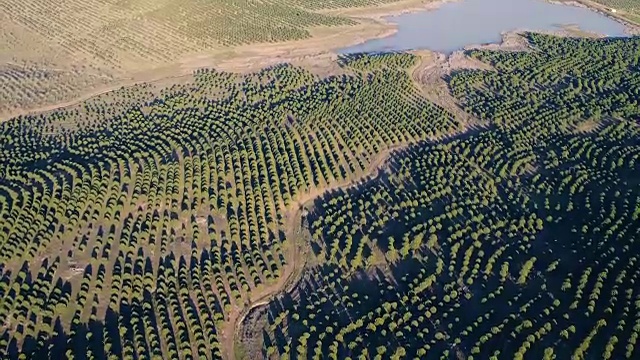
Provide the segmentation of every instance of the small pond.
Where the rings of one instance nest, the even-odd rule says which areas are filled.
[[[501,33],[516,30],[545,31],[559,31],[565,26],[577,26],[580,30],[611,36],[626,36],[624,25],[604,15],[588,9],[574,6],[548,3],[543,0],[462,0],[446,3],[435,9],[384,18],[389,22],[397,25],[398,31],[389,37],[370,40],[361,44],[338,50],[340,54],[367,52],[399,51],[417,49],[428,49],[448,54],[469,45],[501,42]]]

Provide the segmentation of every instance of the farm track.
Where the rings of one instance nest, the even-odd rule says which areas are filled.
[[[334,191],[347,189],[356,186],[366,180],[377,177],[394,151],[401,151],[413,143],[406,142],[393,145],[376,154],[365,171],[353,178],[331,183],[323,187],[312,189],[302,194],[293,202],[288,207],[285,213],[286,233],[288,239],[295,239],[290,246],[290,264],[284,268],[283,274],[276,283],[264,288],[252,298],[256,297],[249,306],[242,310],[235,308],[232,312],[229,319],[222,328],[222,346],[224,358],[236,360],[235,347],[239,342],[242,324],[245,319],[253,310],[269,304],[272,298],[278,294],[292,291],[298,283],[305,267],[308,254],[308,244],[301,241],[300,233],[303,207],[323,196]]]
[[[255,297],[251,304],[241,311],[237,308],[233,309],[229,321],[223,326],[222,337],[222,344],[223,354],[228,359],[236,360],[235,346],[240,343],[242,326],[245,319],[252,311],[268,304],[278,294],[292,292],[302,276],[308,254],[308,244],[302,240],[300,235],[302,215],[302,210],[319,198],[334,191],[348,189],[368,180],[377,178],[394,151],[401,151],[421,141],[410,141],[395,144],[374,155],[366,170],[354,177],[331,183],[323,187],[310,189],[299,195],[297,199],[290,204],[285,213],[286,234],[288,239],[295,239],[291,245],[290,265],[284,268],[284,273],[275,284],[263,288]],[[429,58],[433,53],[429,52],[425,54],[418,51],[419,60],[413,67],[407,70],[417,88],[425,95],[425,84],[422,77],[424,72],[434,68],[441,69],[434,74],[439,77],[443,75],[441,59]],[[441,105],[456,114],[460,110],[456,103],[447,98]],[[471,124],[466,123],[459,132],[466,132]],[[425,139],[430,141],[439,139]],[[227,334],[233,334],[232,338]],[[304,260],[301,264],[299,260]]]
[[[411,141],[393,145],[376,154],[366,170],[354,178],[332,183],[320,188],[316,188],[301,194],[297,200],[290,204],[286,212],[285,218],[287,226],[287,239],[298,239],[291,244],[293,254],[290,259],[290,265],[284,268],[284,273],[277,283],[262,289],[249,306],[240,312],[237,307],[223,327],[222,340],[223,355],[227,359],[236,360],[235,346],[240,343],[241,331],[244,320],[254,310],[269,304],[276,295],[293,291],[301,278],[306,264],[308,253],[308,244],[300,242],[301,238],[299,234],[302,215],[302,209],[325,195],[335,191],[349,189],[369,180],[377,178],[385,167],[393,152],[402,151],[422,141]],[[435,141],[447,138],[456,134],[449,134],[437,139],[426,139],[426,141]],[[471,129],[465,126],[461,131],[463,133]],[[233,337],[228,337],[229,333],[233,333]],[[304,260],[301,264],[299,260]]]
[[[447,138],[456,134],[445,134],[438,138],[409,141],[396,144],[385,149],[375,155],[365,170],[354,177],[331,183],[322,187],[310,189],[299,195],[288,207],[284,215],[287,239],[295,239],[290,246],[290,264],[284,268],[284,273],[275,284],[262,288],[260,292],[253,296],[254,300],[243,310],[234,307],[230,318],[223,327],[221,339],[223,356],[228,359],[236,360],[236,347],[241,341],[241,330],[245,319],[252,311],[269,304],[276,295],[293,291],[300,280],[306,265],[308,253],[308,244],[302,240],[300,234],[303,208],[307,207],[317,199],[334,191],[349,189],[369,180],[377,178],[394,151],[401,151],[422,141],[435,141]],[[448,93],[442,76],[450,71],[450,64],[447,59],[428,51],[416,51],[419,61],[412,67],[407,70],[416,87],[425,98],[444,107],[462,121],[463,125],[456,133],[464,133],[478,126],[482,126],[480,121],[464,113],[459,107],[457,103]],[[439,91],[436,99],[428,90],[430,86],[445,90],[445,96]]]

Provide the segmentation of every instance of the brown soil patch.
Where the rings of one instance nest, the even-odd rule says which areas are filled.
[[[603,120],[601,119],[588,119],[577,124],[573,130],[574,133],[579,134],[586,134],[595,132],[603,126]]]
[[[445,78],[453,70],[472,67],[484,69],[491,69],[488,65],[468,57],[462,52],[455,53],[448,58],[443,54],[427,51],[413,52],[420,57],[420,61],[414,69],[411,69],[411,75],[416,85],[420,90],[423,96],[430,101],[443,107],[452,113],[457,121],[459,121],[466,127],[481,123],[480,121],[462,110],[457,100],[450,93]]]

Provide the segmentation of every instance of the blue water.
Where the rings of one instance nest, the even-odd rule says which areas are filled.
[[[447,54],[473,44],[499,43],[503,32],[518,30],[541,31],[556,31],[567,25],[576,26],[582,30],[609,36],[626,36],[624,25],[608,17],[585,8],[547,3],[542,0],[462,0],[457,2],[446,3],[437,9],[399,15],[385,18],[388,22],[396,24],[399,30],[394,35],[380,39],[375,39],[350,47],[337,50],[341,54],[365,52],[399,51],[417,49],[429,49]]]

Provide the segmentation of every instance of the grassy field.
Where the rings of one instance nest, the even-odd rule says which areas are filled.
[[[461,106],[455,113],[426,99],[443,100],[445,95],[426,91],[414,80],[430,78],[418,56],[410,54],[357,55],[340,58],[328,67],[333,75],[284,63],[244,75],[205,69],[172,84],[143,84],[116,90],[65,108],[14,118],[0,126],[0,359],[78,359],[309,358],[525,358],[638,358],[638,271],[640,136],[640,39],[603,40],[562,38],[528,34],[534,52],[469,51],[478,68],[445,74],[447,103]]]

